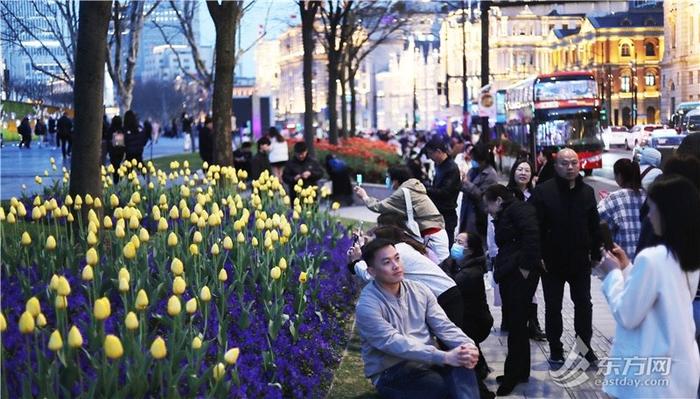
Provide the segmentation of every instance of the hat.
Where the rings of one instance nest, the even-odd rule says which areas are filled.
[[[653,148],[649,147],[645,147],[640,150],[639,155],[639,161],[640,165],[651,165],[656,167],[660,167],[659,166],[661,162],[662,154],[657,150]]]

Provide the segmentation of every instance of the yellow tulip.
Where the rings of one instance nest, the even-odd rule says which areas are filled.
[[[102,202],[100,198],[95,198],[93,203],[93,207],[96,209],[98,209],[102,208]]]
[[[300,227],[300,232],[303,236],[304,235],[308,234],[308,226],[305,224],[301,224]]]
[[[174,295],[169,298],[167,305],[167,311],[170,316],[177,316],[181,311],[181,303],[180,298]]]
[[[79,330],[78,330],[76,326],[72,326],[68,334],[68,344],[70,348],[79,348],[81,347],[83,343],[83,339],[81,334]]]
[[[177,276],[181,275],[184,271],[184,266],[182,262],[182,261],[177,258],[173,258],[172,262],[171,263],[171,270],[174,275]]]
[[[7,327],[7,323],[5,318],[3,314],[1,312],[0,315],[0,332],[2,332],[6,331]]]
[[[219,362],[213,369],[213,378],[218,381],[220,379],[225,375],[225,367],[223,363]],[[243,184],[242,181],[241,184]]]
[[[15,224],[16,222],[16,218],[14,214],[13,213],[9,213],[7,216],[7,220],[8,224]]]
[[[165,358],[167,354],[167,349],[164,341],[159,335],[153,342],[150,348],[150,351],[153,358],[159,360]]]
[[[177,208],[178,207],[173,206],[170,210],[169,215],[170,218],[174,220],[180,219],[179,218],[179,212]]]
[[[127,268],[121,267],[118,273],[118,278],[119,280],[124,279],[127,281],[127,284],[130,280],[130,274]]]
[[[186,302],[186,306],[185,307],[188,314],[194,314],[197,310],[197,302],[195,298],[192,298]]]
[[[197,231],[196,230],[193,236],[193,242],[196,243],[201,243],[203,239],[201,232]]]
[[[307,272],[301,272],[299,276],[299,283],[303,284],[307,282],[308,278],[308,276]]]
[[[93,266],[97,265],[99,259],[98,258],[98,254],[95,248],[89,248],[87,252],[86,253],[86,261],[88,265]]]
[[[217,256],[215,255],[219,255],[220,252],[218,244],[214,243],[212,246],[211,250],[211,254]]]
[[[115,208],[119,206],[119,199],[117,195],[115,194],[111,194],[110,199],[110,204],[112,208]]]
[[[141,228],[139,233],[139,237],[140,241],[144,242],[148,242],[150,238],[148,231],[144,228]]]
[[[136,251],[137,250],[138,250],[140,246],[140,242],[141,244],[139,237],[136,235],[132,235],[130,239],[130,241],[133,245]]]
[[[207,287],[209,286],[204,286],[200,291],[200,299],[204,302],[209,302],[211,299],[211,293],[209,288]]]
[[[60,310],[62,309],[66,309],[67,307],[67,296],[57,295],[55,299],[55,308]]]
[[[37,220],[41,219],[42,216],[41,211],[39,207],[34,207],[32,210],[32,219],[36,221]]]
[[[138,228],[140,226],[138,218],[137,219],[136,215],[131,215],[131,216],[129,219],[129,228],[133,230]]]
[[[124,247],[123,250],[123,256],[127,259],[132,259],[136,257],[136,249],[133,243],[134,242],[129,241]]]
[[[235,365],[239,356],[240,352],[239,348],[234,348],[230,349],[225,353],[224,358],[225,362],[230,365]]]
[[[135,305],[136,310],[145,310],[149,304],[149,300],[146,292],[142,289],[141,288],[137,294]]]
[[[104,297],[96,300],[94,304],[94,315],[97,320],[104,320],[110,316],[111,312],[111,305],[108,298]]]
[[[281,274],[281,269],[277,266],[276,266],[271,269],[270,276],[271,276],[273,280],[277,280],[280,278]]]
[[[239,232],[237,236],[237,242],[240,243],[245,243],[245,237],[242,232]]]
[[[340,208],[340,204],[337,202],[333,202],[332,205],[332,210],[338,210]]]
[[[83,268],[81,276],[82,280],[87,281],[92,281],[94,277],[93,267],[88,264]]]
[[[231,250],[233,247],[233,243],[232,239],[229,236],[225,236],[224,240],[223,241],[223,245],[224,249],[229,250]]]
[[[56,291],[57,291],[58,295],[66,296],[70,294],[71,293],[71,289],[70,285],[68,281],[64,276],[60,276],[58,280],[58,283]]]
[[[45,325],[46,327],[47,321],[45,316],[43,313],[39,313],[36,318],[36,325],[41,328],[43,328]]]
[[[196,350],[200,349],[202,345],[202,341],[200,337],[198,336],[196,336],[192,341],[191,348],[192,346],[192,349]]]
[[[39,300],[35,297],[33,297],[28,300],[24,309],[28,312],[34,317],[39,316],[37,315],[41,313],[41,308]]]
[[[251,240],[251,245],[255,247],[257,247],[259,243],[256,237],[253,237]]]
[[[123,354],[124,350],[121,342],[119,338],[111,334],[110,334],[105,337],[104,346],[105,353],[108,358],[112,359],[116,359],[120,358]]]
[[[92,231],[89,231],[87,237],[87,243],[91,246],[93,246],[97,244],[97,238],[96,234]]]
[[[49,340],[48,347],[50,350],[55,352],[59,350],[63,347],[63,341],[59,331],[58,330],[54,330],[54,331],[50,336]]]
[[[169,247],[173,247],[177,245],[178,243],[178,237],[174,232],[170,232],[168,236],[167,243]]]
[[[189,250],[190,254],[194,256],[199,255],[199,249],[197,245],[196,244],[192,244],[189,246]]]
[[[21,237],[21,244],[25,246],[29,246],[31,243],[32,242],[31,237],[28,232],[24,231]]]
[[[50,280],[49,286],[52,290],[56,291],[58,285],[59,277],[55,274],[53,274]]]
[[[125,325],[128,330],[134,330],[138,328],[139,327],[139,323],[135,313],[133,312],[129,312],[126,317],[125,320]]]
[[[228,276],[226,270],[222,268],[223,269],[220,269],[218,276],[219,281],[225,282],[228,278]]]
[[[34,318],[30,312],[26,311],[20,316],[19,322],[19,328],[20,332],[24,334],[28,334],[33,332],[35,327],[35,323]]]
[[[165,218],[161,218],[158,220],[158,224],[157,228],[158,232],[166,231],[168,228],[167,220]]]
[[[161,219],[161,215],[159,207],[154,205],[152,209],[152,211],[151,216],[153,220],[158,221]]]
[[[255,223],[255,226],[257,230],[263,230],[265,227],[265,223],[263,220],[259,219],[257,219]]]
[[[83,203],[83,201],[80,195],[78,193],[75,197],[75,201],[74,202],[76,207],[79,206],[81,206]]]
[[[117,238],[124,238],[126,234],[124,229],[122,226],[118,225],[117,226],[115,230],[115,234]]]
[[[176,295],[180,295],[184,292],[186,288],[186,284],[185,280],[181,277],[180,276],[176,276],[173,281],[172,288],[173,293]]]
[[[181,209],[181,216],[183,220],[189,219],[191,216],[190,210],[189,210],[186,206]]]
[[[127,279],[121,278],[119,280],[118,286],[119,292],[124,293],[129,291],[129,282]]]

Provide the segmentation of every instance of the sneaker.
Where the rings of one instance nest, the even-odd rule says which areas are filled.
[[[599,361],[599,359],[595,354],[592,349],[589,349],[589,350],[585,356],[586,361],[587,360],[591,367],[598,367]]]
[[[565,361],[564,357],[562,352],[552,352],[549,357],[548,362],[552,365],[563,365]]]

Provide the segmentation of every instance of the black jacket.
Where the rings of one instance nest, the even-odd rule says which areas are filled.
[[[432,185],[426,185],[427,193],[429,197],[433,202],[442,215],[447,212],[455,212],[457,204],[457,200],[461,187],[461,181],[460,172],[458,167],[452,158],[449,157],[439,165],[436,165],[436,173]]]
[[[213,161],[213,135],[211,130],[206,126],[202,126],[199,130],[199,150],[201,159],[205,162],[211,164]]]
[[[252,157],[250,164],[251,166],[250,178],[253,180],[257,180],[259,178],[263,171],[268,170],[266,171],[271,172],[271,163],[270,165],[268,154],[259,152]]]
[[[125,130],[125,141],[126,151],[128,155],[137,155],[142,153],[145,146],[145,137],[142,130],[140,128],[136,128],[134,131],[130,130]]]
[[[540,259],[541,259],[539,227],[535,209],[531,204],[517,200],[508,203],[504,203],[502,209],[496,216],[493,221],[495,229],[495,241],[498,247],[498,254],[495,259],[494,268],[494,281],[499,282],[513,273],[520,273],[519,268],[533,272],[539,272]]]
[[[73,128],[73,124],[71,120],[66,115],[62,115],[57,122],[57,132],[60,138],[66,138],[70,137]]]
[[[284,170],[282,178],[284,182],[292,189],[296,184],[294,177],[301,174],[306,171],[310,171],[311,175],[308,179],[304,179],[303,183],[303,187],[306,187],[314,185],[325,175],[320,164],[314,159],[307,155],[304,161],[299,161],[296,156],[292,157],[286,164]]]
[[[489,335],[493,322],[493,318],[490,312],[487,300],[483,276],[486,271],[486,260],[485,256],[470,258],[464,265],[460,265],[450,257],[441,263],[441,268],[454,279],[461,293],[464,305],[463,331],[478,343],[482,342]]]
[[[569,182],[558,175],[544,183],[537,185],[529,201],[536,207],[540,228],[542,255],[547,271],[559,275],[568,275],[584,272],[590,272],[591,266],[591,260],[600,260],[600,252],[601,240],[599,232],[599,216],[593,188],[584,183],[582,178],[578,177],[573,189],[569,189]]]

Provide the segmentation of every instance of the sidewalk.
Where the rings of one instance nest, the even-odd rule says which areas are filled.
[[[37,175],[43,178],[45,186],[55,179],[62,179],[62,167],[70,168],[70,158],[63,160],[60,148],[46,147],[39,147],[34,141],[30,149],[19,149],[16,143],[8,143],[0,149],[0,199],[8,199],[12,197],[21,195],[21,185],[26,184],[28,193],[44,191],[35,184],[34,179]],[[154,146],[147,146],[144,151],[144,161],[167,155],[183,153],[184,139],[161,137]],[[50,160],[51,156],[56,160],[57,171],[52,170]],[[45,170],[50,174],[47,178],[44,174]]]
[[[605,398],[601,386],[594,383],[597,370],[585,371],[586,377],[580,376],[579,380],[586,380],[580,384],[571,382],[567,384],[555,382],[551,374],[547,360],[549,356],[549,347],[547,342],[531,341],[531,376],[528,383],[518,385],[509,398]],[[602,359],[608,356],[615,330],[615,323],[601,290],[601,280],[592,276],[591,291],[593,307],[593,332],[592,347],[598,357]],[[500,331],[501,315],[501,308],[493,305],[494,295],[492,289],[486,292],[494,322],[490,336],[481,344],[481,348],[492,371],[486,381],[491,391],[495,392],[498,386],[495,380],[496,376],[502,375],[507,351],[507,334]],[[575,342],[574,323],[574,307],[570,299],[569,290],[565,289],[562,313],[564,332],[562,339],[566,355]],[[368,210],[365,206],[341,207],[337,212],[340,217],[375,223],[377,214]],[[544,300],[541,283],[536,292],[540,322],[544,330]],[[577,378],[582,371],[573,366],[564,376],[563,380],[570,381]]]

